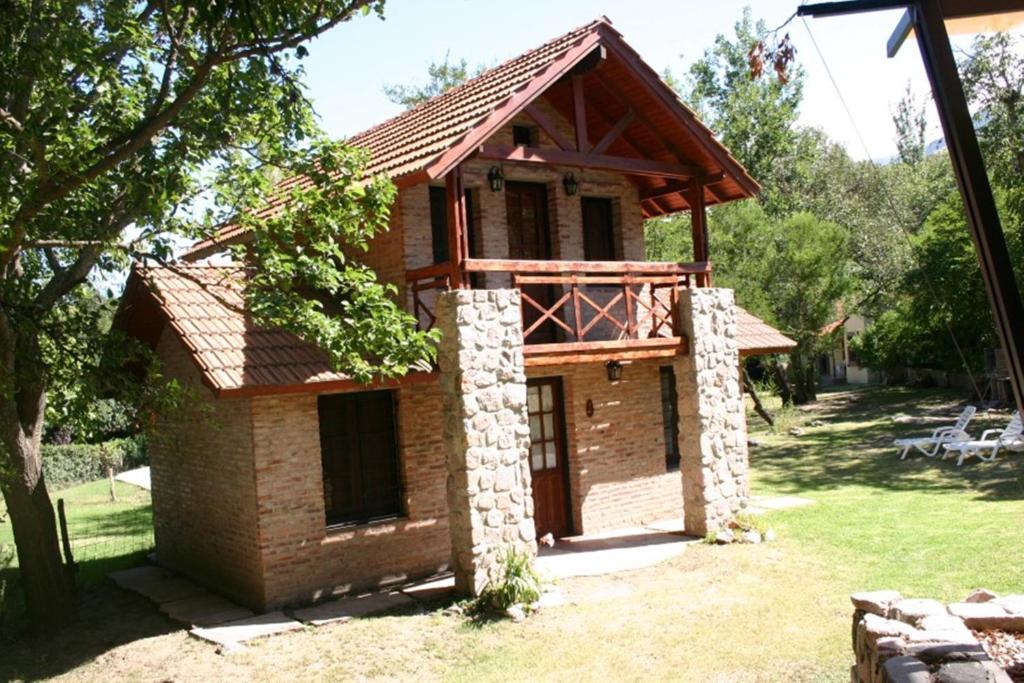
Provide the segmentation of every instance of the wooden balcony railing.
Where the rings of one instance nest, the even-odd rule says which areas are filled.
[[[684,342],[678,314],[679,289],[710,286],[710,265],[706,263],[683,264],[650,262],[583,262],[477,259],[466,259],[464,267],[466,273],[485,273],[501,282],[487,282],[491,286],[513,286],[521,291],[525,354],[536,357],[542,355],[562,357],[566,354],[632,349],[666,350],[675,353]],[[414,312],[422,330],[431,328],[435,321],[433,307],[438,292],[448,289],[451,282],[449,263],[406,272]]]

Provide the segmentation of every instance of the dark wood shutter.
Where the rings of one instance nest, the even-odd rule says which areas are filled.
[[[430,186],[429,193],[433,264],[446,263],[449,259],[448,226],[446,199],[446,191],[444,187]]]
[[[394,396],[392,391],[373,391],[321,396],[318,401],[326,515],[328,525],[367,522],[401,515],[401,486],[395,423]]]
[[[433,264],[446,263],[449,259],[448,221],[446,191],[444,187],[429,186],[429,195]],[[467,222],[467,235],[470,258],[477,258],[481,252],[480,237],[476,224],[474,200],[472,190],[465,190]]]
[[[678,399],[676,388],[676,381],[674,370],[671,366],[662,366],[660,370],[661,396],[665,450],[666,471],[677,470],[680,466],[680,456],[678,435],[679,431]]]
[[[584,258],[588,261],[611,261],[618,260],[615,245],[613,221],[612,201],[606,198],[582,197],[582,212],[584,247]]]

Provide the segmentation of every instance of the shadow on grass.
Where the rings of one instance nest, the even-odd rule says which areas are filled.
[[[963,402],[962,396],[948,391],[873,388],[827,392],[806,414],[806,421],[822,420],[823,426],[807,426],[802,436],[778,435],[770,446],[751,450],[751,463],[762,481],[785,493],[797,494],[856,486],[908,492],[957,492],[988,500],[1024,500],[1024,455],[1005,451],[993,463],[970,459],[961,467],[957,467],[955,458],[940,459],[914,454],[901,461],[892,443],[894,439],[927,435],[942,422],[935,419],[948,416],[953,421]],[[978,416],[969,429],[972,434],[979,434],[983,429],[1005,426],[1009,415]],[[928,419],[918,424],[898,424],[891,420],[898,413]]]
[[[0,680],[36,680],[66,673],[108,651],[126,643],[179,630],[181,626],[169,620],[146,599],[118,588],[105,579],[109,572],[138,565],[145,561],[146,550],[118,556],[80,562],[76,574],[77,590],[77,619],[55,636],[37,637],[28,632],[22,592],[17,584],[5,607],[5,618],[0,628]],[[17,569],[9,568],[3,571],[17,582]]]

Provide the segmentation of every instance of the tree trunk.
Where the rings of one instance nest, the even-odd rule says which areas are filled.
[[[798,347],[791,354],[791,367],[794,379],[793,390],[793,399],[796,404],[801,405],[814,401],[816,397],[815,377],[813,363],[809,365],[803,350]]]
[[[779,395],[784,406],[791,405],[793,401],[793,393],[788,379],[787,368],[783,363],[775,362],[773,368],[775,374]]]
[[[0,489],[6,502],[17,550],[20,577],[31,627],[38,634],[49,634],[67,624],[76,614],[73,577],[61,558],[54,511],[44,482],[40,445],[45,407],[44,372],[37,340],[28,335],[16,337],[10,325],[0,324],[0,397]],[[15,345],[21,353],[14,353]]]
[[[771,427],[774,427],[774,421],[772,417],[766,410],[761,402],[754,386],[745,370],[741,367],[740,371],[744,389],[750,396],[753,402],[755,412]]]

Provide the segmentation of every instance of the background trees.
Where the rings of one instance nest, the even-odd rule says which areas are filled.
[[[319,3],[165,2],[14,0],[0,14],[0,276],[0,483],[14,532],[29,615],[38,631],[62,625],[74,610],[71,583],[60,558],[52,509],[41,468],[40,449],[49,395],[63,418],[78,418],[92,394],[124,387],[114,369],[135,349],[124,340],[98,333],[109,308],[87,288],[136,260],[165,263],[176,245],[208,234],[225,219],[237,220],[254,232],[246,255],[256,274],[247,289],[248,305],[258,323],[284,327],[325,348],[337,368],[357,378],[398,374],[431,353],[430,345],[367,267],[351,259],[378,230],[386,229],[394,188],[383,178],[362,185],[365,156],[321,135],[299,81],[306,41],[360,14],[381,13],[383,0],[328,0]],[[275,177],[303,174],[310,182],[289,189],[281,212],[261,219],[247,210],[261,202]],[[155,397],[136,392],[129,397],[138,401]]]

